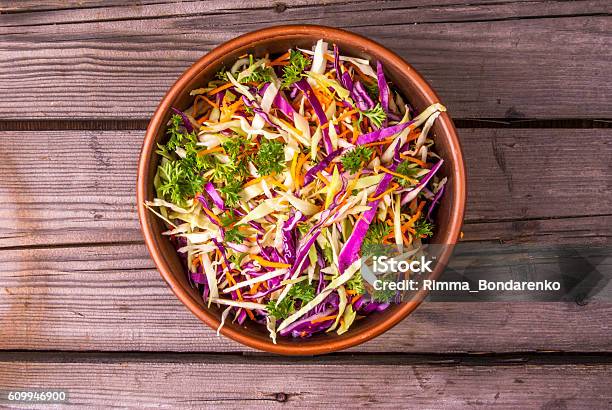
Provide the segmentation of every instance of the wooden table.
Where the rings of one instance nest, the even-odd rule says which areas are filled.
[[[611,408],[612,402],[612,333],[610,326],[612,303],[427,303],[387,334],[346,352],[315,358],[283,358],[259,353],[217,335],[185,310],[164,284],[144,248],[135,210],[135,177],[137,157],[148,118],[167,89],[182,71],[213,47],[241,33],[280,23],[314,23],[346,28],[372,38],[399,53],[427,78],[454,116],[467,158],[469,193],[463,240],[484,244],[495,242],[534,244],[575,243],[609,245],[612,232],[612,97],[612,2],[605,0],[566,2],[542,0],[483,1],[438,0],[433,7],[425,1],[287,1],[274,4],[260,0],[199,2],[191,1],[0,1],[0,389],[66,389],[72,404],[83,406],[278,406],[473,407]]]

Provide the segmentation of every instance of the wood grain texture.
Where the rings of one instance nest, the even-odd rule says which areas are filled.
[[[70,405],[95,408],[113,406],[129,407],[234,408],[275,408],[283,406],[294,408],[328,408],[340,406],[386,408],[392,403],[396,406],[415,408],[532,408],[552,409],[567,408],[608,408],[612,403],[609,384],[612,380],[611,364],[572,364],[555,366],[534,364],[499,364],[487,367],[457,364],[440,365],[424,363],[412,363],[397,357],[345,358],[318,360],[284,360],[265,358],[237,358],[224,356],[148,357],[110,357],[102,355],[35,355],[27,354],[0,355],[0,384],[10,389],[19,389],[25,385],[34,388],[54,388],[68,391]]]
[[[0,91],[9,98],[0,99],[0,119],[22,119],[26,110],[29,118],[112,118],[139,119],[148,118],[166,90],[189,65],[211,48],[241,33],[280,23],[325,24],[349,29],[377,40],[400,54],[427,78],[455,117],[520,118],[602,118],[612,111],[609,95],[612,87],[609,50],[612,39],[609,1],[567,2],[547,1],[475,3],[443,2],[430,7],[424,2],[319,2],[309,5],[304,2],[287,2],[280,6],[259,1],[242,3],[222,2],[192,2],[119,7],[98,7],[0,15]]]
[[[161,279],[143,244],[7,250],[0,251],[0,349],[120,351],[233,352],[250,350],[223,337],[216,337],[215,332],[197,320],[176,298]],[[351,350],[362,352],[516,352],[545,351],[612,352],[609,323],[612,303],[588,302],[583,303],[489,302],[426,302],[396,327],[371,341]],[[518,266],[493,266],[489,274],[512,276]],[[555,258],[539,262],[532,270],[558,268]]]
[[[465,129],[460,132],[468,169],[468,199],[465,232],[465,240],[490,240],[508,242],[572,242],[607,243],[612,235],[612,192],[610,185],[612,170],[609,160],[612,154],[612,130],[602,129],[576,130],[554,129],[531,130],[517,129]],[[143,136],[143,131],[71,131],[15,132],[0,132],[0,153],[4,159],[0,162],[0,247],[53,244],[74,244],[142,240],[134,204],[137,160]]]

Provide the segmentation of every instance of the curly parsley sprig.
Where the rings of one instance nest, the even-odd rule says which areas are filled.
[[[357,172],[370,158],[373,152],[370,148],[362,146],[357,146],[350,151],[349,151],[342,156],[341,161],[345,169],[352,173]]]
[[[292,84],[300,80],[304,75],[304,71],[307,66],[310,62],[300,51],[292,50],[290,51],[289,64],[283,69],[283,75],[282,88],[287,89]]]
[[[275,140],[271,140],[261,144],[257,153],[253,160],[253,162],[261,176],[268,175],[274,173],[281,173],[285,166],[284,155],[284,144]]]

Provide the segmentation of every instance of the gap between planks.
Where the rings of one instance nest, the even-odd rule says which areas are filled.
[[[147,130],[149,119],[80,119],[76,120],[70,119],[31,119],[25,118],[17,120],[0,120],[0,131],[58,131],[67,130],[100,131]],[[456,118],[452,120],[458,129],[513,129],[517,128],[524,129],[579,129],[612,128],[612,118],[589,119],[579,118],[568,118],[558,119],[510,117],[506,118]]]
[[[51,350],[0,350],[0,362],[13,361],[26,362],[54,362],[59,360],[63,363],[102,363],[125,362],[145,362],[154,360],[159,363],[206,363],[212,361],[216,363],[238,363],[246,361],[253,364],[301,364],[308,365],[329,364],[382,365],[448,365],[471,366],[498,366],[530,364],[535,365],[577,365],[612,364],[612,352],[544,352],[496,353],[408,353],[341,352],[314,356],[285,356],[259,351],[229,352],[191,352],[157,351],[136,352],[132,351],[73,351]]]

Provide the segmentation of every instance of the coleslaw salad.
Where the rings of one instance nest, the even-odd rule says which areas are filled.
[[[248,319],[266,326],[275,342],[277,335],[302,338],[323,332],[345,333],[359,317],[387,308],[396,295],[371,292],[361,277],[362,249],[366,244],[390,244],[400,247],[416,247],[434,232],[431,213],[443,194],[447,179],[436,176],[444,161],[435,153],[430,129],[445,107],[435,103],[417,115],[388,80],[379,61],[373,69],[368,60],[340,55],[338,48],[319,40],[311,50],[293,49],[277,57],[244,55],[228,69],[220,71],[206,86],[192,91],[193,104],[183,112],[176,109],[167,127],[168,142],[157,147],[161,159],[154,182],[157,197],[145,205],[169,227],[164,234],[170,237],[183,259],[191,283],[201,291],[205,303],[223,308],[221,328],[229,316],[240,324]]]

